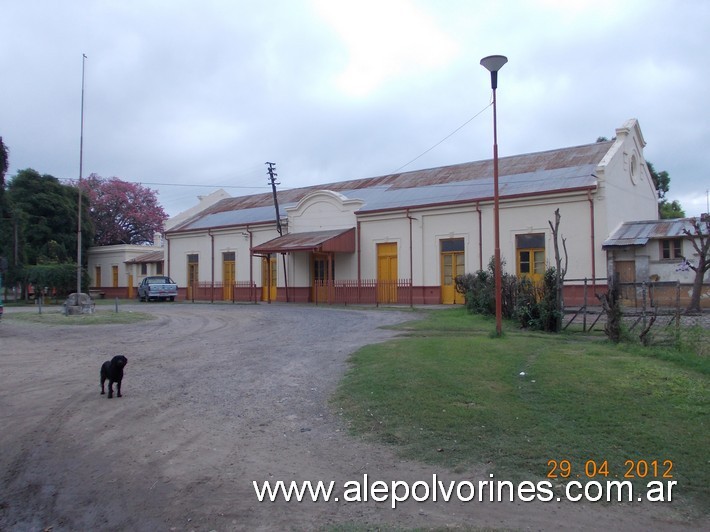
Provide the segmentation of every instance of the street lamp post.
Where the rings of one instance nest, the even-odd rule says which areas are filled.
[[[497,83],[497,74],[500,69],[508,61],[506,57],[501,55],[491,55],[483,58],[479,63],[485,68],[490,71],[491,77],[493,116],[493,135],[494,139],[493,150],[494,190],[494,237],[495,241],[494,254],[494,267],[496,330],[497,337],[502,335],[502,290],[501,267],[500,244],[499,209],[499,183],[498,162],[497,129],[496,93]]]

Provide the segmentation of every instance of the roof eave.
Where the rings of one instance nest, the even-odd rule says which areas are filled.
[[[362,214],[365,215],[409,210],[435,208],[462,205],[472,205],[483,202],[494,202],[494,196],[486,196],[484,197],[450,201],[411,205],[406,205],[376,209],[364,209],[356,211],[358,215]],[[597,189],[596,185],[589,186],[575,187],[545,192],[523,193],[500,196],[498,200],[509,200],[522,199],[541,196],[550,196],[568,194],[580,192],[593,191]]]
[[[276,226],[276,223],[273,219],[272,221],[254,222],[249,223],[231,224],[216,226],[212,226],[196,228],[192,228],[172,230],[165,232],[166,237],[169,235],[177,235],[204,232],[214,230],[230,230],[242,228],[249,229],[247,228],[262,226],[267,226],[271,225]],[[285,225],[284,220],[281,225]]]

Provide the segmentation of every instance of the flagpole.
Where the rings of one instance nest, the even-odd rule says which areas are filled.
[[[84,102],[85,80],[85,63],[87,56],[82,53],[82,77],[81,100],[81,117],[80,140],[79,180],[78,185],[78,212],[77,235],[77,294],[81,294],[82,266],[82,189],[83,167],[83,143],[84,121]],[[80,302],[77,299],[77,304]]]

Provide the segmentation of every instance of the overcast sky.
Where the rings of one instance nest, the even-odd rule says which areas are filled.
[[[637,117],[646,141],[645,158],[671,175],[670,199],[678,199],[689,216],[706,211],[706,193],[710,184],[710,1],[542,0],[535,1],[409,0],[155,1],[147,0],[0,0],[0,135],[10,151],[10,176],[27,167],[60,178],[79,178],[83,53],[85,60],[83,173],[143,183],[158,192],[159,201],[171,216],[196,204],[196,197],[223,187],[232,196],[268,191],[265,161],[274,161],[282,188],[390,174],[404,166],[404,171],[492,158],[492,119],[490,75],[479,63],[483,56],[502,53],[510,60],[498,74],[498,140],[500,157],[590,143],[602,135],[610,138],[627,119]]]

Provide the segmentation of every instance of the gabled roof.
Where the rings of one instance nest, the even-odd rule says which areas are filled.
[[[652,239],[683,238],[688,236],[683,231],[686,229],[694,233],[690,218],[684,218],[682,219],[671,219],[640,221],[625,222],[614,231],[611,236],[604,241],[603,248],[613,247],[642,246]]]
[[[306,195],[317,190],[329,190],[338,192],[352,199],[362,199],[365,203],[359,212],[393,209],[484,200],[493,198],[493,160],[480,161],[393,174],[370,178],[330,183],[278,191],[278,200],[281,207],[280,216],[285,217],[285,208],[294,205]],[[596,188],[595,170],[614,142],[606,141],[580,146],[499,158],[499,193],[501,198]],[[168,232],[175,232],[238,225],[275,222],[272,193],[260,194],[223,199]]]

